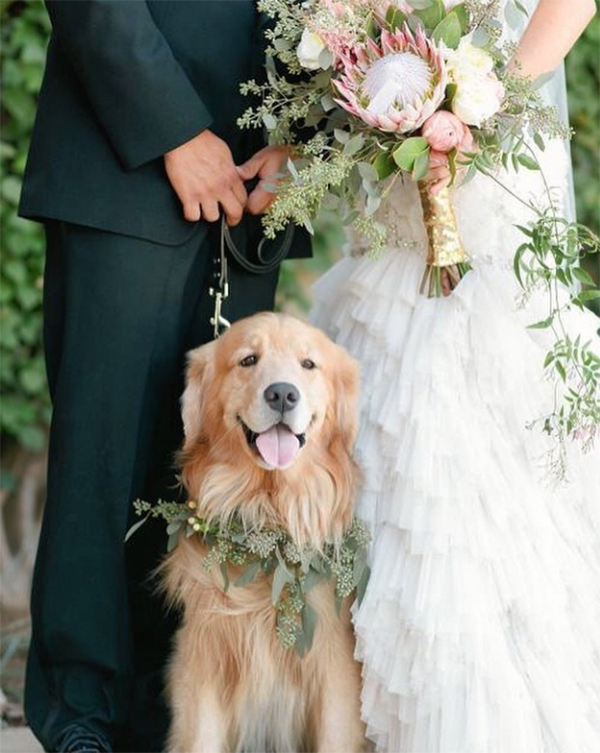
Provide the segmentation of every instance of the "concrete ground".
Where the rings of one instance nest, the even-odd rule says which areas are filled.
[[[43,749],[33,735],[28,727],[3,727],[0,731],[0,751],[3,753],[42,753]]]

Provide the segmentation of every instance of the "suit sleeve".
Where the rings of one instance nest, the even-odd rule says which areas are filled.
[[[212,116],[175,58],[166,40],[155,24],[145,0],[46,0],[56,40],[74,69],[97,117],[125,169],[132,169],[158,157],[195,136],[211,124]]]

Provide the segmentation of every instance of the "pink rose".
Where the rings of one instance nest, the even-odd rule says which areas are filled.
[[[464,136],[464,124],[460,119],[450,112],[441,110],[436,112],[427,119],[423,125],[421,133],[428,143],[431,149],[435,151],[446,153],[459,146]]]
[[[459,153],[472,153],[478,150],[471,131],[469,127],[465,124],[462,124],[463,129],[463,133],[460,141],[457,147]]]

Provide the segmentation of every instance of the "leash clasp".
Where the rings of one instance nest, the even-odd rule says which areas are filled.
[[[231,323],[222,314],[222,305],[229,295],[229,286],[227,282],[225,282],[220,290],[212,287],[209,290],[209,295],[215,299],[213,316],[210,318],[210,322],[213,326],[213,334],[215,340],[225,331],[231,327]]]

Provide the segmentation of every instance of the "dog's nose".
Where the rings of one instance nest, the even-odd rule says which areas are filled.
[[[264,398],[268,405],[274,410],[281,413],[294,409],[300,400],[300,394],[297,388],[291,383],[274,383],[267,387],[264,393]]]

